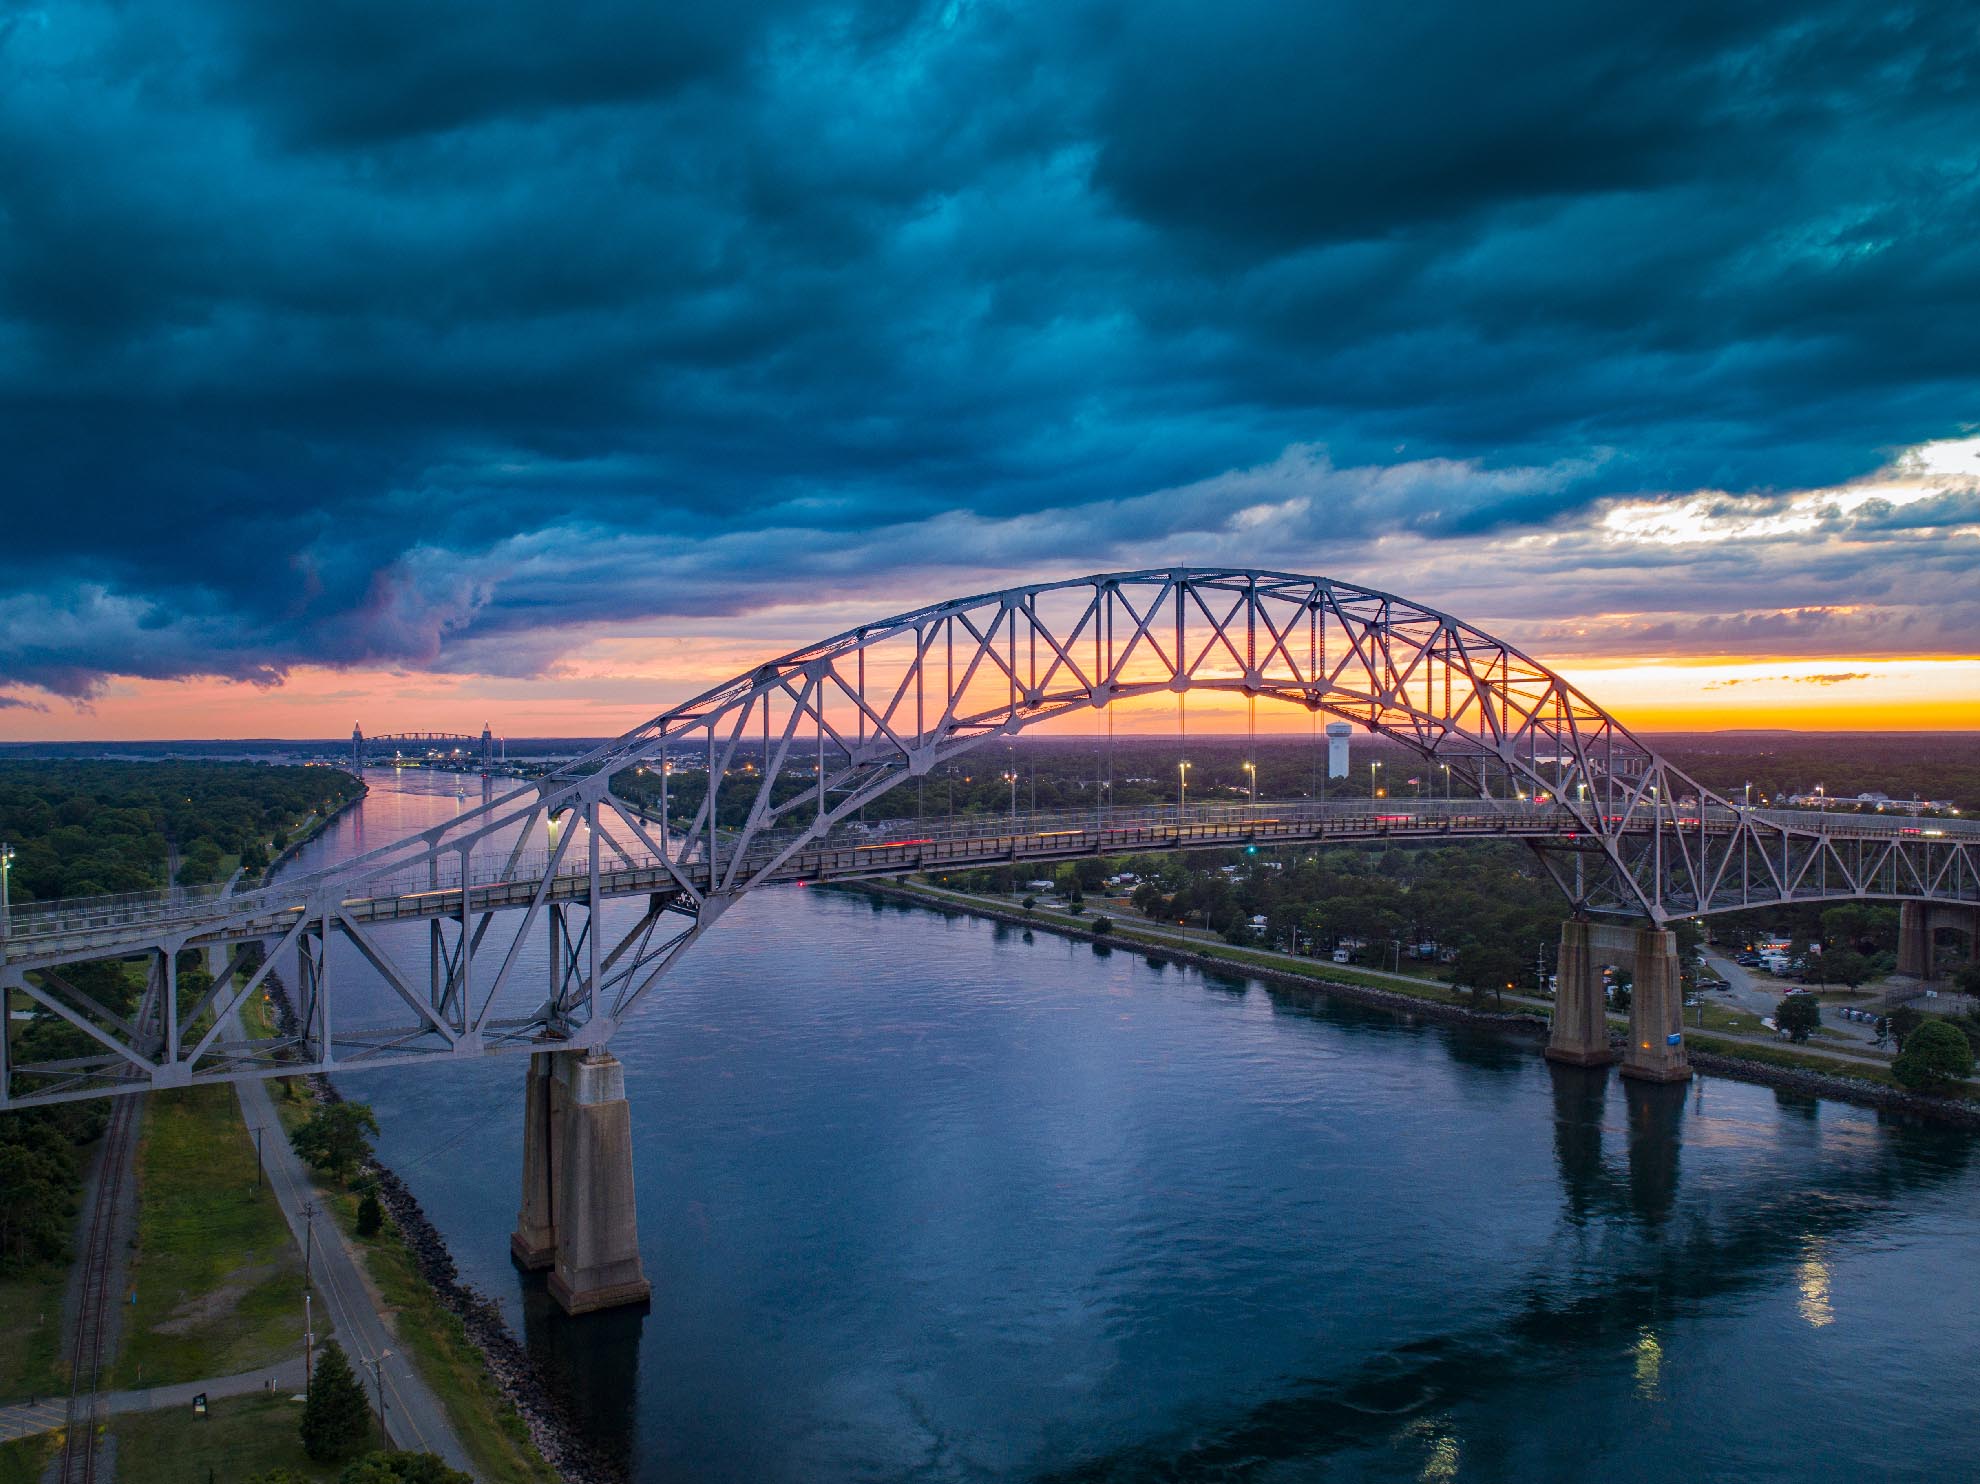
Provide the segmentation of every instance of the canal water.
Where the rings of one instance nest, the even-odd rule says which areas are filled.
[[[342,1078],[380,1112],[383,1156],[414,1188],[470,1279],[498,1301],[601,1443],[641,1481],[1120,1480],[1942,1480],[1980,1477],[1972,1431],[1980,1336],[1980,1140],[1718,1078],[1666,1090],[1545,1064],[1530,1043],[1396,1016],[852,894],[790,888],[745,898],[693,952],[615,1041],[634,1107],[637,1197],[652,1311],[568,1320],[506,1258],[517,1203],[523,1064],[515,1058]],[[320,865],[466,810],[451,778],[374,772],[371,797],[307,850],[298,867]]]

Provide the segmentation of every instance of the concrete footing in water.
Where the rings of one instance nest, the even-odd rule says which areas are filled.
[[[1556,978],[1555,1008],[1546,1055],[1552,1061],[1579,1066],[1600,1066],[1616,1060],[1609,1043],[1602,965],[1629,963],[1633,976],[1629,1038],[1622,1060],[1622,1075],[1650,1082],[1680,1082],[1692,1076],[1681,1028],[1682,999],[1675,933],[1665,930],[1571,919],[1563,923]]]
[[[568,1314],[646,1303],[652,1292],[639,1253],[633,1179],[630,1116],[621,1064],[606,1051],[537,1053],[531,1056],[526,1089],[521,1206],[510,1247],[515,1262],[529,1270],[550,1269],[549,1291]]]
[[[1605,1066],[1615,1059],[1608,1041],[1604,988],[1594,939],[1617,931],[1582,919],[1563,921],[1557,965],[1555,1007],[1546,1055],[1549,1060],[1574,1066]]]
[[[1682,994],[1676,933],[1651,927],[1634,929],[1635,947],[1629,1038],[1621,1070],[1624,1077],[1650,1082],[1669,1083],[1689,1080],[1692,1073],[1682,1033]]]

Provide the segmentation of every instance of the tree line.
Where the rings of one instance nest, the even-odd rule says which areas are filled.
[[[364,791],[358,779],[339,769],[232,762],[131,762],[92,760],[0,760],[0,840],[15,848],[9,887],[14,902],[147,890],[165,886],[167,861],[176,847],[180,860],[176,885],[197,885],[224,879],[229,861],[250,872],[262,869],[312,817],[328,815]]]

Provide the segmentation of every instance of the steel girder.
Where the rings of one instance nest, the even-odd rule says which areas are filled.
[[[227,898],[174,892],[111,906],[39,903],[18,916],[0,962],[0,982],[81,1030],[102,1051],[55,1066],[0,1068],[0,1106],[199,1080],[605,1042],[621,1020],[741,893],[800,874],[879,875],[922,869],[927,852],[831,864],[852,819],[889,790],[1000,737],[1135,697],[1210,691],[1281,702],[1351,721],[1415,750],[1486,807],[1547,809],[1548,828],[1502,827],[1535,847],[1575,909],[1666,919],[1768,903],[1864,896],[1980,901],[1980,835],[1961,827],[1931,838],[1879,821],[1812,819],[1736,808],[1664,761],[1580,691],[1538,661],[1453,615],[1338,580],[1258,570],[1179,569],[1105,574],[958,599],[868,624],[771,661],[680,705],[513,793],[333,869]],[[64,964],[139,955],[157,966],[135,1022],[114,1015],[63,980]],[[244,1036],[234,1017],[282,964],[294,1021],[273,1039]],[[336,987],[355,973],[390,991],[391,1024],[355,1024]],[[382,924],[410,917],[427,923],[426,971],[416,976],[378,940]],[[196,1000],[180,992],[175,965],[188,948],[231,952],[229,968]],[[669,827],[666,788],[673,768],[706,769],[704,794],[685,825]],[[663,809],[651,815],[611,786],[626,770],[658,767]],[[547,937],[548,982],[527,988],[518,966],[540,922]],[[634,922],[606,925],[604,902],[631,893],[647,898]],[[1188,848],[1213,841],[1181,828],[1133,848]],[[1096,817],[1089,852],[1125,837]],[[988,859],[1034,858],[1015,837]]]

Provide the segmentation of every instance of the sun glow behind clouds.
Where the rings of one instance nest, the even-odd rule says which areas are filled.
[[[1934,441],[1904,452],[1884,471],[1868,479],[1833,488],[1798,491],[1782,496],[1756,495],[1740,496],[1705,490],[1681,499],[1634,499],[1610,504],[1598,526],[1612,542],[1668,545],[1773,540],[1813,535],[1842,523],[1874,506],[1897,510],[1962,489],[1980,491],[1980,439]],[[1980,534],[1980,526],[1952,527],[1945,534]]]
[[[1610,498],[1568,514],[1473,536],[1395,527],[1392,506],[1420,485],[1435,506],[1479,472],[1451,461],[1341,469],[1309,448],[1242,477],[1208,479],[1179,498],[1145,494],[1109,507],[1111,519],[1133,508],[1132,539],[1099,545],[1079,512],[1057,512],[1049,541],[1008,541],[1012,526],[1041,519],[944,512],[887,529],[892,565],[712,613],[688,603],[623,619],[550,622],[484,635],[448,635],[431,665],[297,665],[265,689],[217,679],[113,679],[92,706],[0,690],[0,737],[16,739],[346,735],[353,714],[368,728],[476,730],[485,718],[507,735],[612,735],[766,660],[865,622],[941,598],[1065,576],[1081,552],[1088,570],[1218,562],[1328,573],[1425,601],[1473,622],[1568,676],[1593,700],[1634,728],[1980,729],[1980,607],[1970,577],[1980,559],[1980,437],[1910,447],[1870,476],[1833,487],[1747,495],[1712,491]],[[1191,733],[1241,733],[1254,724],[1240,697],[1201,692],[1188,703]],[[651,555],[618,547],[580,571],[532,574],[547,613],[558,594]],[[1117,708],[1120,734],[1174,734],[1179,722],[1166,698]],[[1297,735],[1314,724],[1301,707],[1258,706],[1258,731]],[[721,557],[686,545],[673,555],[679,576],[705,588]],[[1334,529],[1342,509],[1391,511],[1390,527]],[[519,576],[492,558],[479,580],[492,592]],[[1510,486],[1529,493],[1550,481],[1523,470]],[[1083,711],[1060,724],[1068,731],[1105,725]],[[534,548],[548,539],[530,536],[503,545]]]

